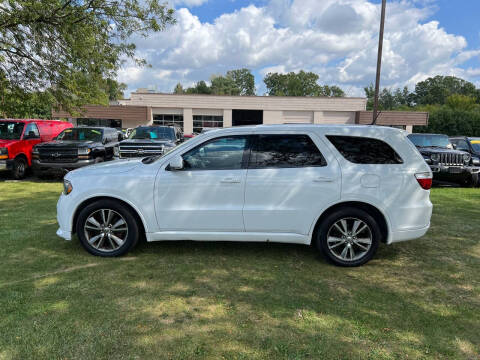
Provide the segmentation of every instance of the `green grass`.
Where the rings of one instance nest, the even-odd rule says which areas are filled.
[[[76,240],[68,242],[56,237],[56,201],[61,190],[60,182],[3,182],[0,189],[0,359],[205,359],[425,359],[479,359],[480,353],[480,189],[441,188],[432,190],[432,200],[435,206],[432,227],[427,236],[420,240],[380,247],[375,259],[365,266],[352,269],[339,268],[328,264],[312,248],[292,245],[266,244],[169,242],[141,244],[127,256],[115,259],[104,259],[88,255]]]

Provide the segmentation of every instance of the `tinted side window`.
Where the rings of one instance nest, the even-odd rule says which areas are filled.
[[[29,123],[26,128],[25,130],[24,137],[26,134],[26,136],[30,135],[30,132],[33,132],[35,137],[40,137],[40,135],[37,127],[35,123]]]
[[[469,147],[466,141],[464,140],[458,140],[457,144],[457,150],[460,150],[470,152]]]
[[[344,157],[344,158],[353,163],[360,164],[399,164],[403,163],[401,158],[386,142],[376,139],[363,137],[343,136],[326,136],[330,141]]]
[[[234,169],[241,169],[242,167],[245,150],[247,147],[247,136],[231,136],[229,137],[224,137],[211,140],[191,150],[182,156],[185,163],[185,169],[190,170],[211,170]]]
[[[299,167],[326,166],[326,161],[318,149],[309,136],[305,135],[277,135],[258,135],[256,145],[252,151],[250,168],[286,168]]]

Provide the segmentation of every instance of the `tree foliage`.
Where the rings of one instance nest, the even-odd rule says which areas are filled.
[[[434,106],[430,105],[428,108],[430,114],[428,126],[414,126],[414,132],[446,134],[450,136],[460,135],[465,136],[480,136],[480,111],[459,109],[454,109],[448,106]],[[425,111],[427,108],[423,108]]]
[[[264,80],[267,90],[268,95],[273,96],[327,96],[340,97],[345,96],[343,90],[336,86],[328,86],[326,85],[322,86],[318,84],[319,76],[312,72],[306,72],[302,70],[297,73],[291,72],[286,74],[274,73],[269,73],[265,76]]]
[[[448,97],[455,94],[473,97],[479,102],[479,93],[474,84],[465,80],[451,76],[436,76],[428,78],[424,81],[417,83],[415,87],[415,101],[417,105],[437,104],[442,105],[446,103]]]
[[[255,82],[254,77],[250,70],[245,68],[241,68],[243,69],[231,70],[226,73],[226,77],[232,80],[240,91],[240,95],[251,96],[255,95]]]
[[[413,106],[414,94],[409,92],[408,87],[404,87],[403,89],[398,88],[394,89],[385,88],[380,91],[379,98],[379,110],[404,110],[409,108]],[[367,110],[373,110],[375,90],[373,83],[368,86],[364,88],[365,94],[367,98]]]
[[[105,103],[113,96],[105,92],[104,79],[110,79],[114,77],[124,58],[132,58],[140,64],[144,64],[143,60],[135,58],[135,46],[130,40],[133,35],[145,36],[151,32],[161,31],[170,24],[174,23],[173,10],[159,0],[11,0],[0,2],[0,76],[7,81],[0,90],[5,98],[15,88],[27,93],[43,91],[55,99],[56,107],[61,106],[69,110],[87,103]]]

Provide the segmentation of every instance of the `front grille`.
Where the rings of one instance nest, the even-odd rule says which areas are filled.
[[[78,149],[65,149],[47,148],[43,148],[39,150],[39,157],[41,162],[50,163],[72,163],[78,160]]]
[[[163,146],[157,147],[159,146],[153,146],[125,145],[120,145],[119,149],[120,157],[126,158],[135,157],[142,157],[154,155],[163,155]]]
[[[463,154],[447,153],[441,153],[440,155],[440,159],[439,163],[442,165],[455,166],[460,166],[464,165],[463,158]]]

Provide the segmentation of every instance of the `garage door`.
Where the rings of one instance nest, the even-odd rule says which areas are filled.
[[[313,112],[303,111],[283,111],[282,118],[282,123],[313,123]]]

